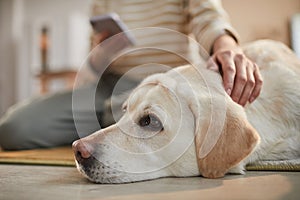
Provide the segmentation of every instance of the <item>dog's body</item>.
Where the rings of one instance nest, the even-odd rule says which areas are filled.
[[[195,176],[200,175],[211,178],[223,177],[227,172],[242,173],[246,164],[260,160],[286,160],[300,157],[300,62],[288,48],[279,43],[267,41],[259,41],[246,46],[244,50],[247,56],[259,65],[264,81],[262,92],[258,99],[252,104],[248,104],[243,108],[235,103],[231,99],[224,91],[220,74],[205,69],[188,66],[179,67],[164,74],[156,74],[145,79],[132,93],[125,104],[126,111],[121,119],[116,124],[95,133],[88,137],[74,143],[78,167],[83,174],[92,181],[104,183],[114,183],[131,182],[169,176]]]
[[[261,138],[261,142],[256,151],[248,158],[252,161],[261,160],[287,160],[300,157],[300,71],[300,62],[292,52],[282,44],[268,41],[261,41],[248,46],[245,50],[245,52],[250,59],[252,59],[260,66],[262,75],[264,79],[263,91],[257,101],[245,107],[245,111],[247,115],[248,120],[258,132]]]

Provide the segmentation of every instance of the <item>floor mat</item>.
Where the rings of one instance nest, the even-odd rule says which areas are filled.
[[[69,166],[75,166],[74,156],[71,147],[57,147],[59,148],[43,149],[28,150],[20,151],[0,151],[0,163],[26,164],[48,165]],[[246,169],[250,171],[300,171],[300,157],[299,159],[278,161],[261,161],[247,165]]]
[[[250,171],[300,171],[300,158],[296,159],[289,160],[271,161],[260,161],[250,164],[246,166],[246,169]]]
[[[20,151],[4,151],[0,152],[0,163],[27,164],[48,165],[69,166],[75,166],[75,163],[72,148],[70,147],[57,147],[59,148],[43,149],[26,150]]]

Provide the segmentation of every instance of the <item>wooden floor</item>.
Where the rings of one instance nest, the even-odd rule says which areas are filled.
[[[149,181],[127,184],[117,184],[113,185],[105,184],[94,184],[81,177],[75,168],[69,167],[40,166],[28,165],[8,165],[2,164],[0,167],[0,199],[5,200],[24,199],[37,200],[70,199],[74,200],[85,199],[139,199],[143,200],[166,199],[172,200],[177,199],[182,199],[186,200],[191,199],[228,199],[232,200],[237,199],[261,199],[265,200],[270,199],[293,199],[297,200],[300,199],[300,172],[249,172],[245,175],[231,175],[221,179],[212,180],[199,177],[187,178],[166,178]]]

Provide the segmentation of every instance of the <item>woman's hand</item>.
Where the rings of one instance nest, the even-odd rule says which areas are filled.
[[[259,96],[262,86],[263,81],[258,67],[255,63],[248,59],[234,39],[228,35],[223,35],[216,39],[213,48],[213,53],[211,57],[208,62],[208,69],[220,72],[223,78],[223,82],[225,90],[229,96],[231,96],[232,100],[241,105],[245,106],[248,101],[251,103]]]
[[[108,65],[110,65],[113,60],[118,54],[120,51],[132,45],[125,34],[123,33],[118,34],[114,35],[113,36],[108,33],[110,32],[102,32],[100,33],[94,33],[92,40],[92,51],[90,55],[90,64],[94,69],[95,71],[100,72],[105,69]]]
[[[97,66],[98,62],[99,62],[97,58],[101,55],[102,51],[102,49],[97,46],[108,37],[108,33],[107,32],[103,32],[99,33],[98,32],[94,32],[92,36],[91,46],[91,50],[93,51],[90,57],[90,64],[93,66]]]

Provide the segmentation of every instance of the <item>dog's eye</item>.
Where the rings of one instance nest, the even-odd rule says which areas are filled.
[[[156,116],[149,114],[147,115],[146,115],[140,119],[138,123],[139,125],[140,126],[144,128],[149,129],[151,131],[161,131],[163,130],[163,126],[161,122]]]

